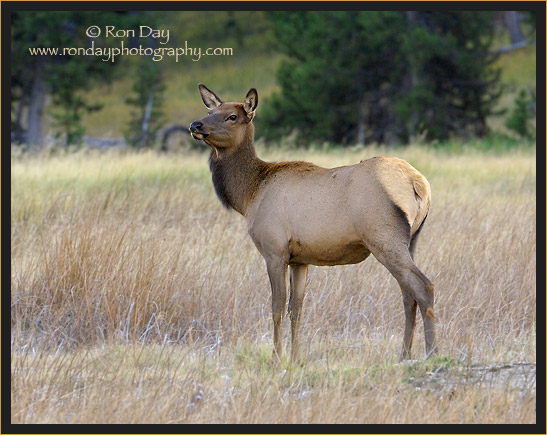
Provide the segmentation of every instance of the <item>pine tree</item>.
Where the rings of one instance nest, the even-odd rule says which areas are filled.
[[[40,47],[58,48],[69,47],[87,47],[89,43],[85,30],[90,25],[123,25],[124,19],[122,14],[111,12],[33,11],[18,11],[11,14],[11,92],[14,97],[12,104],[17,104],[11,111],[17,115],[14,121],[15,135],[20,141],[24,141],[31,147],[40,146],[43,134],[42,127],[46,98],[49,94],[53,101],[52,115],[58,135],[64,135],[67,143],[76,143],[84,130],[78,122],[86,111],[95,110],[100,106],[95,102],[85,102],[82,91],[87,89],[98,79],[107,79],[114,70],[112,65],[93,56],[71,55],[31,55],[28,49]],[[107,44],[108,40],[102,39],[98,44]],[[23,133],[25,126],[27,132],[25,140]],[[23,127],[26,112],[27,124]]]
[[[530,128],[529,121],[532,116],[529,109],[530,103],[525,90],[521,89],[515,100],[513,109],[505,124],[507,128],[517,133],[520,137],[529,138],[533,136]]]
[[[344,144],[357,142],[407,143],[419,134],[430,140],[447,138],[452,135],[485,135],[487,131],[486,119],[500,95],[499,74],[492,66],[495,58],[489,51],[493,33],[491,15],[486,12],[388,12],[369,11],[365,12],[279,12],[271,15],[278,47],[288,58],[277,73],[281,91],[266,101],[260,120],[266,139],[274,139],[296,129],[301,140],[329,141]]]
[[[294,129],[299,131],[301,139],[326,140],[341,143],[352,143],[362,127],[362,116],[378,122],[378,128],[369,122],[368,136],[380,141],[389,122],[386,105],[388,97],[393,90],[392,84],[401,74],[401,68],[398,63],[397,34],[389,29],[398,27],[403,20],[399,14],[391,12],[371,12],[365,13],[343,12],[280,12],[272,15],[278,49],[287,54],[290,59],[283,63],[278,73],[278,80],[282,91],[273,96],[264,107],[261,117],[266,138],[275,138],[286,134]]]
[[[470,135],[483,136],[487,133],[486,118],[492,112],[494,104],[502,92],[498,84],[500,71],[490,68],[496,57],[489,50],[493,31],[489,14],[472,12],[416,12],[408,32],[403,35],[402,46],[408,68],[414,71],[418,80],[401,95],[395,106],[398,116],[406,126],[406,136],[423,135],[428,139],[446,140],[451,134],[465,136]],[[411,112],[417,122],[409,121]]]

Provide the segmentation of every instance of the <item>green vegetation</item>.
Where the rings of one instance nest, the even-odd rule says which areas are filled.
[[[501,93],[499,85],[499,70],[491,68],[496,56],[491,51],[494,28],[491,14],[484,12],[280,12],[272,14],[277,44],[289,58],[282,66],[277,76],[282,90],[268,102],[264,111],[266,137],[278,138],[296,129],[304,140],[324,140],[340,143],[407,143],[419,135],[428,140],[445,140],[454,135],[462,137],[467,133],[481,137],[487,134],[486,120]]]
[[[530,124],[530,119],[534,114],[531,109],[531,101],[525,90],[521,90],[515,100],[513,109],[506,123],[507,128],[516,132],[521,138],[529,138],[533,136],[532,130]],[[534,103],[535,105],[535,95],[533,95]]]
[[[289,142],[293,144],[299,130],[308,142],[337,144],[422,142],[437,138],[444,144],[448,136],[468,140],[485,132],[516,137],[505,125],[507,117],[502,111],[511,109],[519,89],[535,91],[535,45],[505,52],[492,64],[489,52],[508,42],[508,32],[500,15],[462,13],[414,15],[402,12],[331,13],[210,12],[72,13],[63,12],[15,13],[12,29],[12,71],[12,113],[14,142],[27,142],[47,135],[63,138],[56,143],[78,143],[81,136],[116,137],[126,135],[130,142],[141,142],[147,103],[153,100],[152,111],[163,114],[146,136],[147,145],[158,141],[153,131],[172,125],[185,126],[205,113],[195,87],[201,81],[230,100],[239,100],[251,86],[259,89],[260,107],[256,118],[257,134],[283,142],[293,129],[295,134]],[[168,47],[210,48],[230,47],[234,54],[223,56],[202,56],[198,62],[189,53],[177,59],[167,56],[155,63],[146,56],[120,56],[112,63],[95,56],[28,56],[28,47],[87,47],[86,26],[92,23],[104,29],[107,24],[120,29],[137,29],[143,22],[171,32]],[[155,46],[151,38],[99,38],[93,40],[101,48],[142,45]],[[151,89],[155,75],[139,80],[146,72],[142,62],[147,60],[161,67],[161,79],[166,91],[153,99]],[[531,13],[523,12],[519,16],[524,34],[531,33]],[[495,74],[499,68],[504,92],[499,99],[491,98],[496,90]],[[489,32],[495,26],[493,43],[489,41]],[[529,129],[536,128],[532,118]],[[135,89],[135,79],[142,89]]]
[[[437,373],[442,370],[450,369],[456,366],[461,366],[461,362],[456,360],[451,356],[436,356],[424,361],[417,361],[414,363],[406,365],[407,377],[404,379],[407,381],[413,380],[418,377],[423,376],[427,374],[432,372]]]
[[[89,25],[106,26],[111,20],[122,25],[129,23],[112,12],[89,12],[85,13],[56,11],[52,12],[43,11],[19,12],[12,13],[11,32],[11,80],[13,132],[17,141],[22,141],[33,147],[43,142],[43,115],[48,95],[52,97],[52,106],[51,115],[57,136],[63,136],[65,144],[79,143],[84,130],[81,120],[86,112],[100,110],[101,106],[93,99],[84,98],[84,91],[102,82],[111,80],[114,70],[108,63],[98,61],[93,56],[75,55],[71,56],[31,55],[28,49],[43,48],[63,48],[86,47],[87,40],[85,30]],[[104,40],[104,46],[109,46],[110,41]],[[26,129],[23,124],[26,112]]]

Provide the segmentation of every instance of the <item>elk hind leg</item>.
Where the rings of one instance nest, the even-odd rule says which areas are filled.
[[[417,268],[413,262],[409,267],[412,272],[423,284],[424,292],[418,285],[419,292],[425,296],[418,299],[418,301],[424,325],[424,331],[426,346],[426,357],[429,358],[437,353],[435,330],[435,318],[433,310],[434,302],[434,286],[426,276]]]
[[[434,315],[433,311],[434,301],[434,289],[433,285],[425,275],[417,268],[412,259],[407,245],[401,245],[394,248],[381,250],[375,249],[370,249],[374,255],[390,272],[395,277],[398,282],[403,294],[408,293],[415,301],[419,307],[421,312],[424,324],[424,331],[426,346],[426,358],[436,353],[435,332]],[[409,309],[410,314],[407,318],[407,325],[411,325],[408,318],[413,316]],[[410,338],[410,345],[412,336],[409,326],[408,335]],[[405,345],[407,336],[407,328],[405,325]],[[407,310],[405,307],[405,317]]]
[[[404,307],[405,317],[405,326],[403,344],[401,360],[411,359],[411,350],[413,339],[416,321],[416,317],[417,303],[410,293],[402,289]]]

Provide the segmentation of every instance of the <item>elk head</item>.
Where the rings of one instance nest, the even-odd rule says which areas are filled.
[[[199,84],[198,88],[205,106],[210,110],[206,117],[192,122],[189,129],[191,134],[195,139],[203,141],[214,149],[218,155],[219,151],[224,152],[228,152],[248,140],[252,141],[254,134],[254,128],[251,121],[254,117],[258,102],[258,96],[257,92],[254,88],[250,89],[245,98],[244,103],[223,102],[215,93],[210,90],[203,84]]]

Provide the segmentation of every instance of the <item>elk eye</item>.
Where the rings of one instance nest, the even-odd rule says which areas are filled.
[[[230,120],[236,120],[237,116],[236,115],[232,115],[227,118]]]

